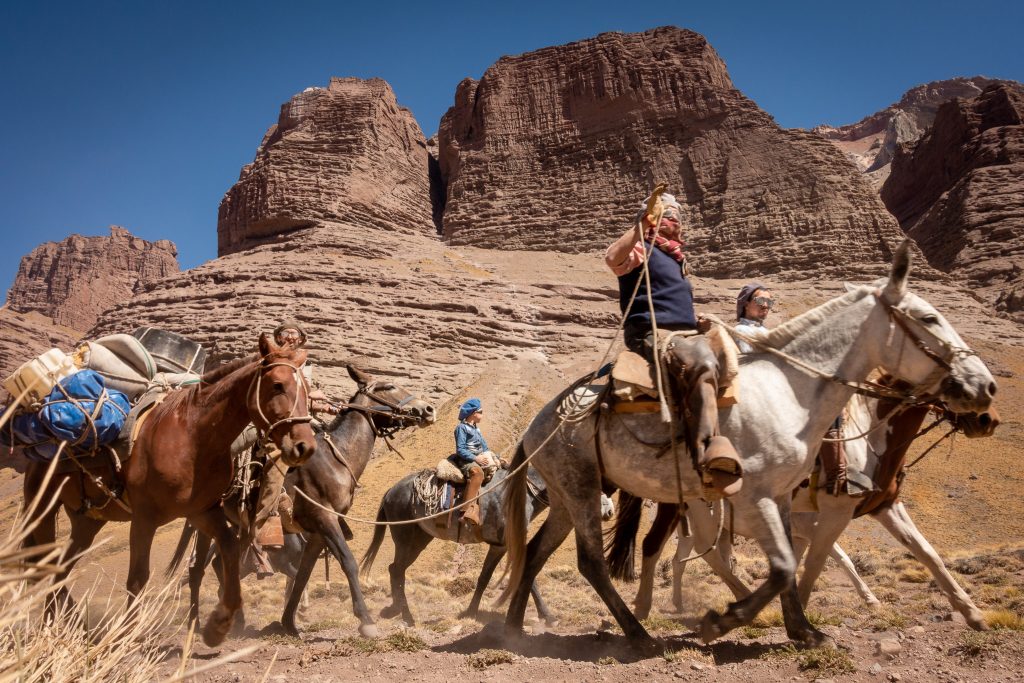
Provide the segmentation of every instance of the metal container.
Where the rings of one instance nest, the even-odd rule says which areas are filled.
[[[206,350],[199,344],[183,336],[168,331],[150,327],[139,327],[132,333],[150,353],[154,360],[159,371],[170,373],[203,373],[206,358]]]

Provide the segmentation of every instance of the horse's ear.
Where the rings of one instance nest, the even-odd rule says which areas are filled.
[[[883,298],[892,305],[898,303],[906,293],[911,264],[910,238],[904,240],[895,252],[892,267],[888,281],[883,290]]]
[[[361,388],[363,388],[370,384],[373,380],[372,376],[368,373],[366,373],[358,369],[353,366],[349,365],[347,369],[350,376],[357,384]]]
[[[279,350],[278,346],[267,332],[262,332],[259,338],[259,351],[261,356],[265,357]]]

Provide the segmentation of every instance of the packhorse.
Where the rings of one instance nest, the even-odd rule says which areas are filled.
[[[376,637],[377,629],[366,605],[358,580],[358,565],[347,543],[353,536],[346,522],[339,515],[347,514],[352,504],[358,480],[370,461],[376,438],[389,436],[404,427],[429,425],[435,421],[435,409],[430,405],[387,380],[376,381],[368,374],[349,366],[348,373],[357,385],[357,391],[325,431],[316,433],[316,451],[302,468],[290,470],[285,480],[285,488],[293,503],[293,520],[303,530],[306,540],[287,598],[281,622],[285,631],[292,636],[299,636],[295,618],[301,598],[317,560],[326,547],[341,566],[349,585],[354,613],[360,622],[359,633],[365,637]],[[189,579],[192,610],[197,610],[204,565],[197,561],[190,569]],[[200,532],[196,542],[196,557],[206,557],[210,541]]]
[[[876,367],[914,387],[900,396],[909,402],[930,394],[941,398],[953,412],[984,412],[997,388],[985,364],[968,348],[947,321],[927,302],[906,290],[910,266],[909,241],[896,250],[889,277],[869,286],[861,286],[774,329],[764,337],[762,353],[748,354],[739,369],[740,403],[720,410],[720,429],[743,457],[744,487],[730,499],[739,524],[750,530],[769,560],[769,576],[750,596],[730,604],[724,615],[710,610],[701,623],[701,638],[707,643],[740,625],[749,624],[767,603],[780,593],[788,637],[805,645],[821,645],[828,638],[808,621],[799,600],[795,579],[796,563],[788,528],[792,492],[811,471],[823,436],[855,391],[882,391],[865,381]],[[615,590],[604,558],[598,504],[602,483],[657,502],[682,502],[703,497],[701,482],[684,450],[694,446],[683,437],[683,452],[656,457],[674,437],[658,415],[594,412],[584,419],[565,421],[558,412],[568,390],[547,404],[531,423],[515,454],[513,470],[529,459],[548,484],[550,507],[547,519],[527,546],[524,510],[526,491],[524,471],[514,476],[506,494],[506,543],[510,562],[509,606],[505,628],[520,632],[530,586],[552,552],[575,529],[579,570],[597,591],[631,642],[654,652],[658,647]]]
[[[242,603],[239,576],[239,547],[219,502],[233,479],[231,443],[250,421],[270,437],[281,450],[284,462],[298,467],[314,455],[317,449],[307,410],[307,389],[300,370],[307,357],[306,351],[277,346],[268,334],[259,337],[259,356],[236,360],[203,375],[198,385],[173,391],[151,409],[142,423],[122,470],[124,506],[93,503],[105,495],[89,477],[74,471],[52,477],[44,494],[48,498],[59,490],[59,500],[71,521],[71,540],[63,555],[65,577],[107,521],[130,521],[130,555],[127,586],[130,595],[137,596],[149,579],[151,546],[157,528],[179,518],[186,518],[190,524],[217,541],[222,559],[223,579],[220,600],[202,631],[204,642],[213,647],[223,641]],[[31,544],[40,545],[54,542],[59,505],[37,510],[38,525],[31,535]],[[38,494],[47,474],[47,464],[32,462],[27,469],[24,482],[24,501],[31,501]]]
[[[507,470],[498,469],[481,491],[479,536],[459,523],[457,510],[453,522],[439,527],[435,519],[424,519],[414,524],[390,526],[395,549],[394,559],[389,568],[392,604],[382,609],[381,616],[386,618],[401,615],[407,624],[414,625],[414,619],[409,608],[405,592],[405,573],[434,538],[461,543],[486,542],[489,546],[470,604],[460,616],[477,617],[482,596],[498,564],[505,554],[504,542],[505,520],[500,495],[486,493],[501,485],[507,475]],[[371,542],[361,562],[364,575],[369,573],[389,527],[382,523],[414,520],[429,516],[432,511],[416,491],[416,480],[422,473],[412,473],[393,485],[383,496],[376,518],[378,523]],[[546,485],[536,471],[531,469],[527,474],[528,490],[525,513],[531,521],[547,507]],[[554,621],[535,584],[530,589],[540,617],[550,626]]]

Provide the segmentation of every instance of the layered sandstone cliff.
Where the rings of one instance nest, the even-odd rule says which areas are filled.
[[[900,146],[894,158],[891,173],[880,194],[905,231],[916,240],[933,267],[956,275],[963,284],[1001,311],[1024,323],[1024,85],[991,84],[977,98],[951,100],[940,108],[930,129],[916,144]]]
[[[267,131],[252,163],[242,169],[238,182],[223,196],[218,215],[218,254],[223,255],[239,251],[320,221],[339,221],[353,225],[382,227],[401,233],[434,233],[430,199],[428,156],[425,138],[410,111],[399,105],[389,84],[380,79],[332,78],[327,88],[309,87],[282,106],[278,122]]]
[[[133,236],[123,227],[111,226],[109,236],[85,237],[73,234],[60,242],[44,243],[22,258],[14,283],[8,293],[7,307],[17,313],[37,312],[62,327],[84,331],[93,325],[104,310],[129,299],[142,283],[155,281],[179,271],[175,244],[167,240],[152,242]]]
[[[732,85],[724,63],[701,35],[677,28],[661,28],[637,34],[608,33],[587,40],[498,60],[479,81],[463,80],[439,128],[439,165],[446,192],[442,232],[451,244],[574,252],[599,249],[626,230],[639,203],[657,180],[665,180],[687,209],[687,249],[696,273],[719,277],[777,274],[831,276],[874,271],[903,236],[870,187],[829,142],[810,132],[784,130]]]
[[[838,127],[818,126],[813,131],[833,142],[859,168],[866,174],[873,185],[879,188],[888,176],[892,159],[898,145],[913,142],[920,138],[933,122],[940,105],[955,98],[974,98],[989,84],[1003,82],[982,76],[968,78],[961,77],[931,82],[911,88],[895,103],[855,123]]]

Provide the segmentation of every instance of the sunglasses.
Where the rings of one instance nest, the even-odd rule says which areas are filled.
[[[774,306],[774,299],[767,297],[761,296],[757,296],[752,299],[753,303],[760,306],[770,309]]]

